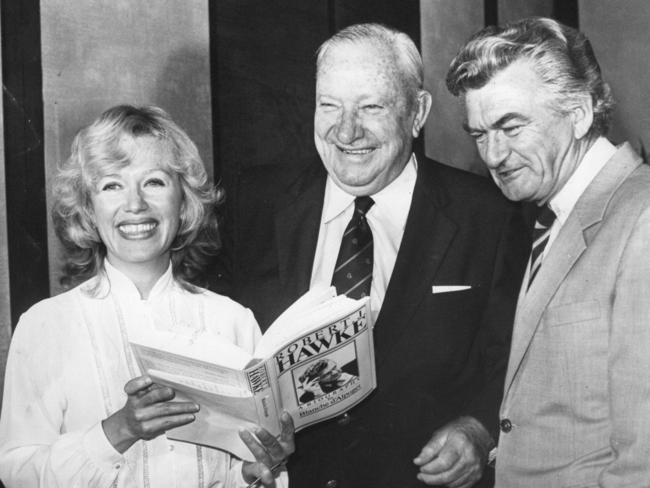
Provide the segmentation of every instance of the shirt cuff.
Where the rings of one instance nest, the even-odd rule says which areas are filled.
[[[112,469],[119,470],[125,461],[124,456],[119,453],[108,440],[102,427],[101,422],[98,422],[85,433],[83,439],[84,450],[88,453],[89,458],[100,468],[108,470]]]

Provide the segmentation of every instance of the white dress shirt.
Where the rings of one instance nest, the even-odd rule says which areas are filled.
[[[383,302],[402,239],[410,207],[417,174],[417,161],[413,154],[401,174],[387,186],[377,193],[371,196],[375,202],[366,215],[373,237],[373,270],[370,297],[371,312],[375,321]],[[343,191],[328,176],[325,190],[324,203],[312,273],[310,286],[330,286],[343,234],[353,214],[355,197]]]
[[[200,347],[209,348],[212,339],[219,334],[251,353],[260,336],[259,329],[251,311],[228,299],[205,290],[191,294],[174,281],[170,266],[153,288],[148,299],[142,300],[134,284],[122,273],[105,261],[106,273],[60,295],[39,302],[22,315],[12,340],[8,360],[0,426],[0,478],[10,487],[173,487],[177,488],[214,486],[223,487],[246,486],[241,474],[241,462],[222,451],[170,440],[164,435],[149,441],[138,441],[123,454],[116,451],[105,436],[101,421],[123,407],[127,397],[123,390],[126,381],[141,374],[132,358],[128,344],[129,336],[150,328],[176,332],[180,341],[193,341]],[[96,294],[88,292],[98,283]],[[286,477],[284,473],[280,485],[284,484]]]

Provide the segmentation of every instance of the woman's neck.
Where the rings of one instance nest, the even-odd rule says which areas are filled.
[[[154,286],[167,269],[169,265],[169,261],[161,260],[155,263],[126,263],[116,262],[109,257],[108,260],[112,266],[116,268],[133,282],[139,292],[141,299],[146,300]]]

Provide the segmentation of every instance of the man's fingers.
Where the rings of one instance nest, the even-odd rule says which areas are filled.
[[[271,470],[263,464],[258,462],[256,463],[244,462],[242,470],[242,474],[244,475],[244,479],[253,479],[260,480],[254,486],[258,487],[260,482],[265,487],[275,487],[275,481],[274,476]]]
[[[426,444],[418,455],[413,461],[416,465],[421,466],[426,464],[430,462],[436,458],[440,452],[444,445],[446,441],[446,435],[441,435],[437,433],[433,435],[430,441]]]
[[[284,411],[280,418],[282,426],[280,440],[283,445],[285,452],[284,454],[287,455],[291,454],[295,451],[295,447],[294,434],[295,430],[294,423],[292,418],[288,412]]]
[[[256,428],[254,432],[256,437],[261,443],[263,447],[270,457],[272,464],[282,460],[286,457],[287,453],[285,452],[284,447],[279,441],[279,440],[264,429],[260,428]]]
[[[267,451],[250,431],[242,428],[239,432],[239,436],[249,449],[259,463],[262,463],[268,466],[273,466],[273,460]]]
[[[420,472],[427,474],[437,474],[446,472],[454,469],[461,459],[460,453],[455,449],[445,446],[438,454],[436,457],[429,462],[420,466]]]
[[[469,486],[480,478],[482,471],[480,463],[480,458],[476,453],[470,441],[463,435],[450,435],[443,448],[435,459],[428,463],[421,466],[418,479],[430,485],[445,485],[451,488],[464,488]]]

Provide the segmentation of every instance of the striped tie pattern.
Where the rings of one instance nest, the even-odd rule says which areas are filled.
[[[374,203],[370,196],[356,197],[354,213],[343,235],[341,244],[331,284],[336,287],[338,293],[347,295],[348,297],[357,299],[369,295],[371,286],[373,265],[373,239],[372,232],[366,219],[366,214]]]
[[[555,213],[546,205],[541,210],[537,218],[533,232],[533,242],[530,261],[531,263],[528,286],[529,288],[532,283],[541,266],[543,257],[543,252],[548,242],[552,225],[556,217]]]

